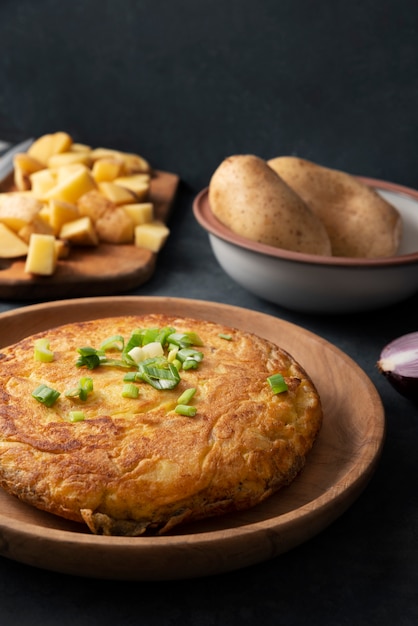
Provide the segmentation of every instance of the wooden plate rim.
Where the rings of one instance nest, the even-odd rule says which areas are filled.
[[[273,545],[271,554],[261,553],[260,558],[253,554],[240,558],[243,566],[280,554],[316,534],[348,508],[366,486],[377,464],[383,445],[385,429],[384,410],[379,396],[372,382],[356,363],[337,347],[310,331],[292,323],[270,315],[221,303],[170,297],[136,296],[118,296],[112,297],[82,298],[30,305],[0,313],[0,347],[5,345],[1,330],[7,322],[13,321],[17,327],[25,329],[17,340],[43,327],[42,314],[46,310],[58,313],[59,324],[66,323],[70,319],[90,319],[115,315],[115,308],[120,311],[120,315],[132,313],[132,309],[138,307],[138,315],[143,307],[154,307],[159,311],[166,308],[171,311],[186,306],[189,316],[211,319],[215,310],[217,317],[227,317],[225,324],[234,325],[232,319],[245,317],[247,321],[244,325],[240,322],[237,326],[248,330],[253,320],[262,320],[300,336],[300,341],[317,343],[323,351],[331,353],[361,378],[373,409],[373,430],[364,446],[362,457],[344,473],[343,478],[324,491],[322,495],[286,513],[237,527],[186,534],[152,537],[105,537],[40,526],[35,523],[19,520],[14,524],[0,512],[0,530],[9,534],[9,541],[44,543],[49,546],[62,544],[87,547],[110,554],[132,552],[138,556],[149,554],[157,555],[169,548],[176,548],[186,552],[192,549],[201,549],[216,542],[217,546],[223,546],[227,549],[241,539],[248,541],[269,533],[285,532],[295,526],[298,537],[291,539],[283,546]],[[100,578],[165,579],[164,573],[146,572],[133,572],[131,576],[124,572],[114,574],[110,565],[110,571],[92,572]],[[179,578],[220,572],[217,565],[211,573],[207,564],[203,564],[203,571],[199,571],[199,564],[193,563]],[[71,567],[64,563],[58,569],[63,572],[74,573]],[[317,521],[318,515],[327,511],[327,523]],[[48,563],[44,564],[38,554],[37,565],[51,569]],[[30,319],[36,319],[36,330],[31,330]],[[0,544],[0,554],[9,555]],[[26,561],[18,551],[16,559]],[[228,570],[226,563],[220,571]],[[60,313],[66,313],[64,322]],[[167,578],[176,578],[172,572]],[[229,569],[236,569],[232,562]]]

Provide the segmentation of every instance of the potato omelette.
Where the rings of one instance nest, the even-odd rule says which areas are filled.
[[[272,342],[248,332],[209,321],[159,314],[115,317],[71,323],[35,334],[0,350],[0,485],[9,493],[39,509],[86,525],[95,534],[134,536],[168,533],[179,524],[252,507],[293,481],[302,468],[322,425],[322,411],[319,395],[309,375],[292,356]]]

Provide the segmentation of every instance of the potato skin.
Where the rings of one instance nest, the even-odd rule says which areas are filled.
[[[324,224],[330,238],[333,256],[371,258],[392,256],[396,254],[400,241],[402,224],[400,215],[395,208],[378,195],[376,191],[367,186],[353,176],[341,171],[327,168],[297,157],[283,156],[268,160],[269,166],[297,193]]]
[[[268,165],[263,159],[253,155],[234,155],[225,159],[215,171],[209,184],[209,203],[214,214],[222,223],[241,236],[268,245],[293,251],[321,255],[331,255],[331,245],[325,227],[304,202]]]

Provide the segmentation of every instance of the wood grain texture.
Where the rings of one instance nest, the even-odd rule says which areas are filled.
[[[268,315],[222,304],[173,298],[120,296],[78,299],[35,305],[0,314],[0,346],[4,346],[35,332],[69,322],[110,316],[162,312],[209,320],[248,330],[275,342],[294,356],[310,374],[320,394],[324,410],[324,422],[321,432],[304,469],[292,484],[255,508],[246,511],[185,526],[171,536],[130,538],[93,536],[83,526],[60,519],[27,506],[5,493],[0,492],[0,555],[39,567],[70,574],[101,578],[131,580],[167,580],[209,575],[241,568],[276,556],[307,540],[324,529],[350,506],[366,486],[378,462],[384,438],[384,412],[378,393],[368,377],[348,356],[323,339],[293,324]]]
[[[49,277],[35,277],[24,272],[25,259],[0,259],[0,299],[17,300],[45,300],[70,297],[110,295],[124,292],[145,283],[153,274],[158,254],[132,244],[116,245],[102,243],[96,248],[80,247],[71,249],[70,258],[59,261],[55,274]],[[178,175],[157,170],[151,182],[150,199],[154,204],[155,218],[167,222],[179,182]]]

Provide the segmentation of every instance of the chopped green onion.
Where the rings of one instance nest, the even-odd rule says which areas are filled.
[[[183,404],[178,404],[175,409],[175,412],[184,416],[193,417],[195,416],[197,411],[196,407]]]
[[[204,357],[203,353],[195,349],[191,348],[181,348],[177,353],[177,358],[182,362],[186,361],[188,359],[192,359],[196,361],[196,362],[200,362],[202,361]]]
[[[174,389],[180,381],[180,376],[176,367],[172,364],[160,358],[150,359],[139,364],[138,369],[140,379],[152,385],[156,389]]]
[[[232,335],[221,333],[220,332],[218,336],[222,339],[229,341],[233,340],[232,339]]]
[[[88,377],[82,377],[79,382],[78,387],[69,391],[65,392],[65,397],[79,397],[83,401],[87,400],[88,395],[93,391],[93,382],[92,378]]]
[[[176,358],[179,348],[177,346],[169,350],[167,357],[168,362],[173,362]]]
[[[184,391],[177,400],[177,404],[182,404],[187,405],[196,393],[196,388],[189,388]]]
[[[94,369],[100,366],[102,353],[95,349],[91,347],[87,346],[88,347],[79,348],[78,352],[80,356],[76,362],[77,367],[85,366],[89,369]]]
[[[32,396],[39,402],[43,404],[48,407],[50,407],[53,405],[60,395],[60,392],[53,389],[44,384],[40,384],[32,393]]]
[[[184,370],[197,369],[198,367],[198,361],[192,358],[187,358],[182,364],[182,369]]]
[[[35,360],[42,362],[52,362],[54,359],[54,353],[50,350],[50,346],[48,338],[41,338],[35,341],[34,352],[34,356]]]
[[[140,378],[139,372],[128,372],[124,375],[123,380],[125,382],[133,382],[141,379]]]
[[[175,329],[171,327],[163,327],[159,332],[155,339],[155,341],[159,341],[164,348],[167,344],[169,335],[173,333]]]
[[[132,383],[127,383],[123,385],[122,393],[122,397],[129,398],[137,398],[139,394],[139,391],[137,386],[136,386]]]
[[[107,339],[102,342],[100,346],[100,349],[104,351],[109,350],[115,350],[122,351],[124,348],[124,340],[123,336],[119,335],[113,335]]]
[[[167,337],[167,341],[172,344],[176,345],[182,348],[186,348],[192,345],[202,346],[203,342],[197,334],[193,332],[179,333],[181,332],[174,332]]]
[[[71,411],[69,412],[68,421],[73,422],[77,422],[84,421],[85,419],[85,414],[81,411]]]
[[[283,375],[279,373],[277,373],[267,378],[268,381],[272,389],[274,394],[276,394],[284,392],[288,390],[288,387],[285,380],[284,379]]]

